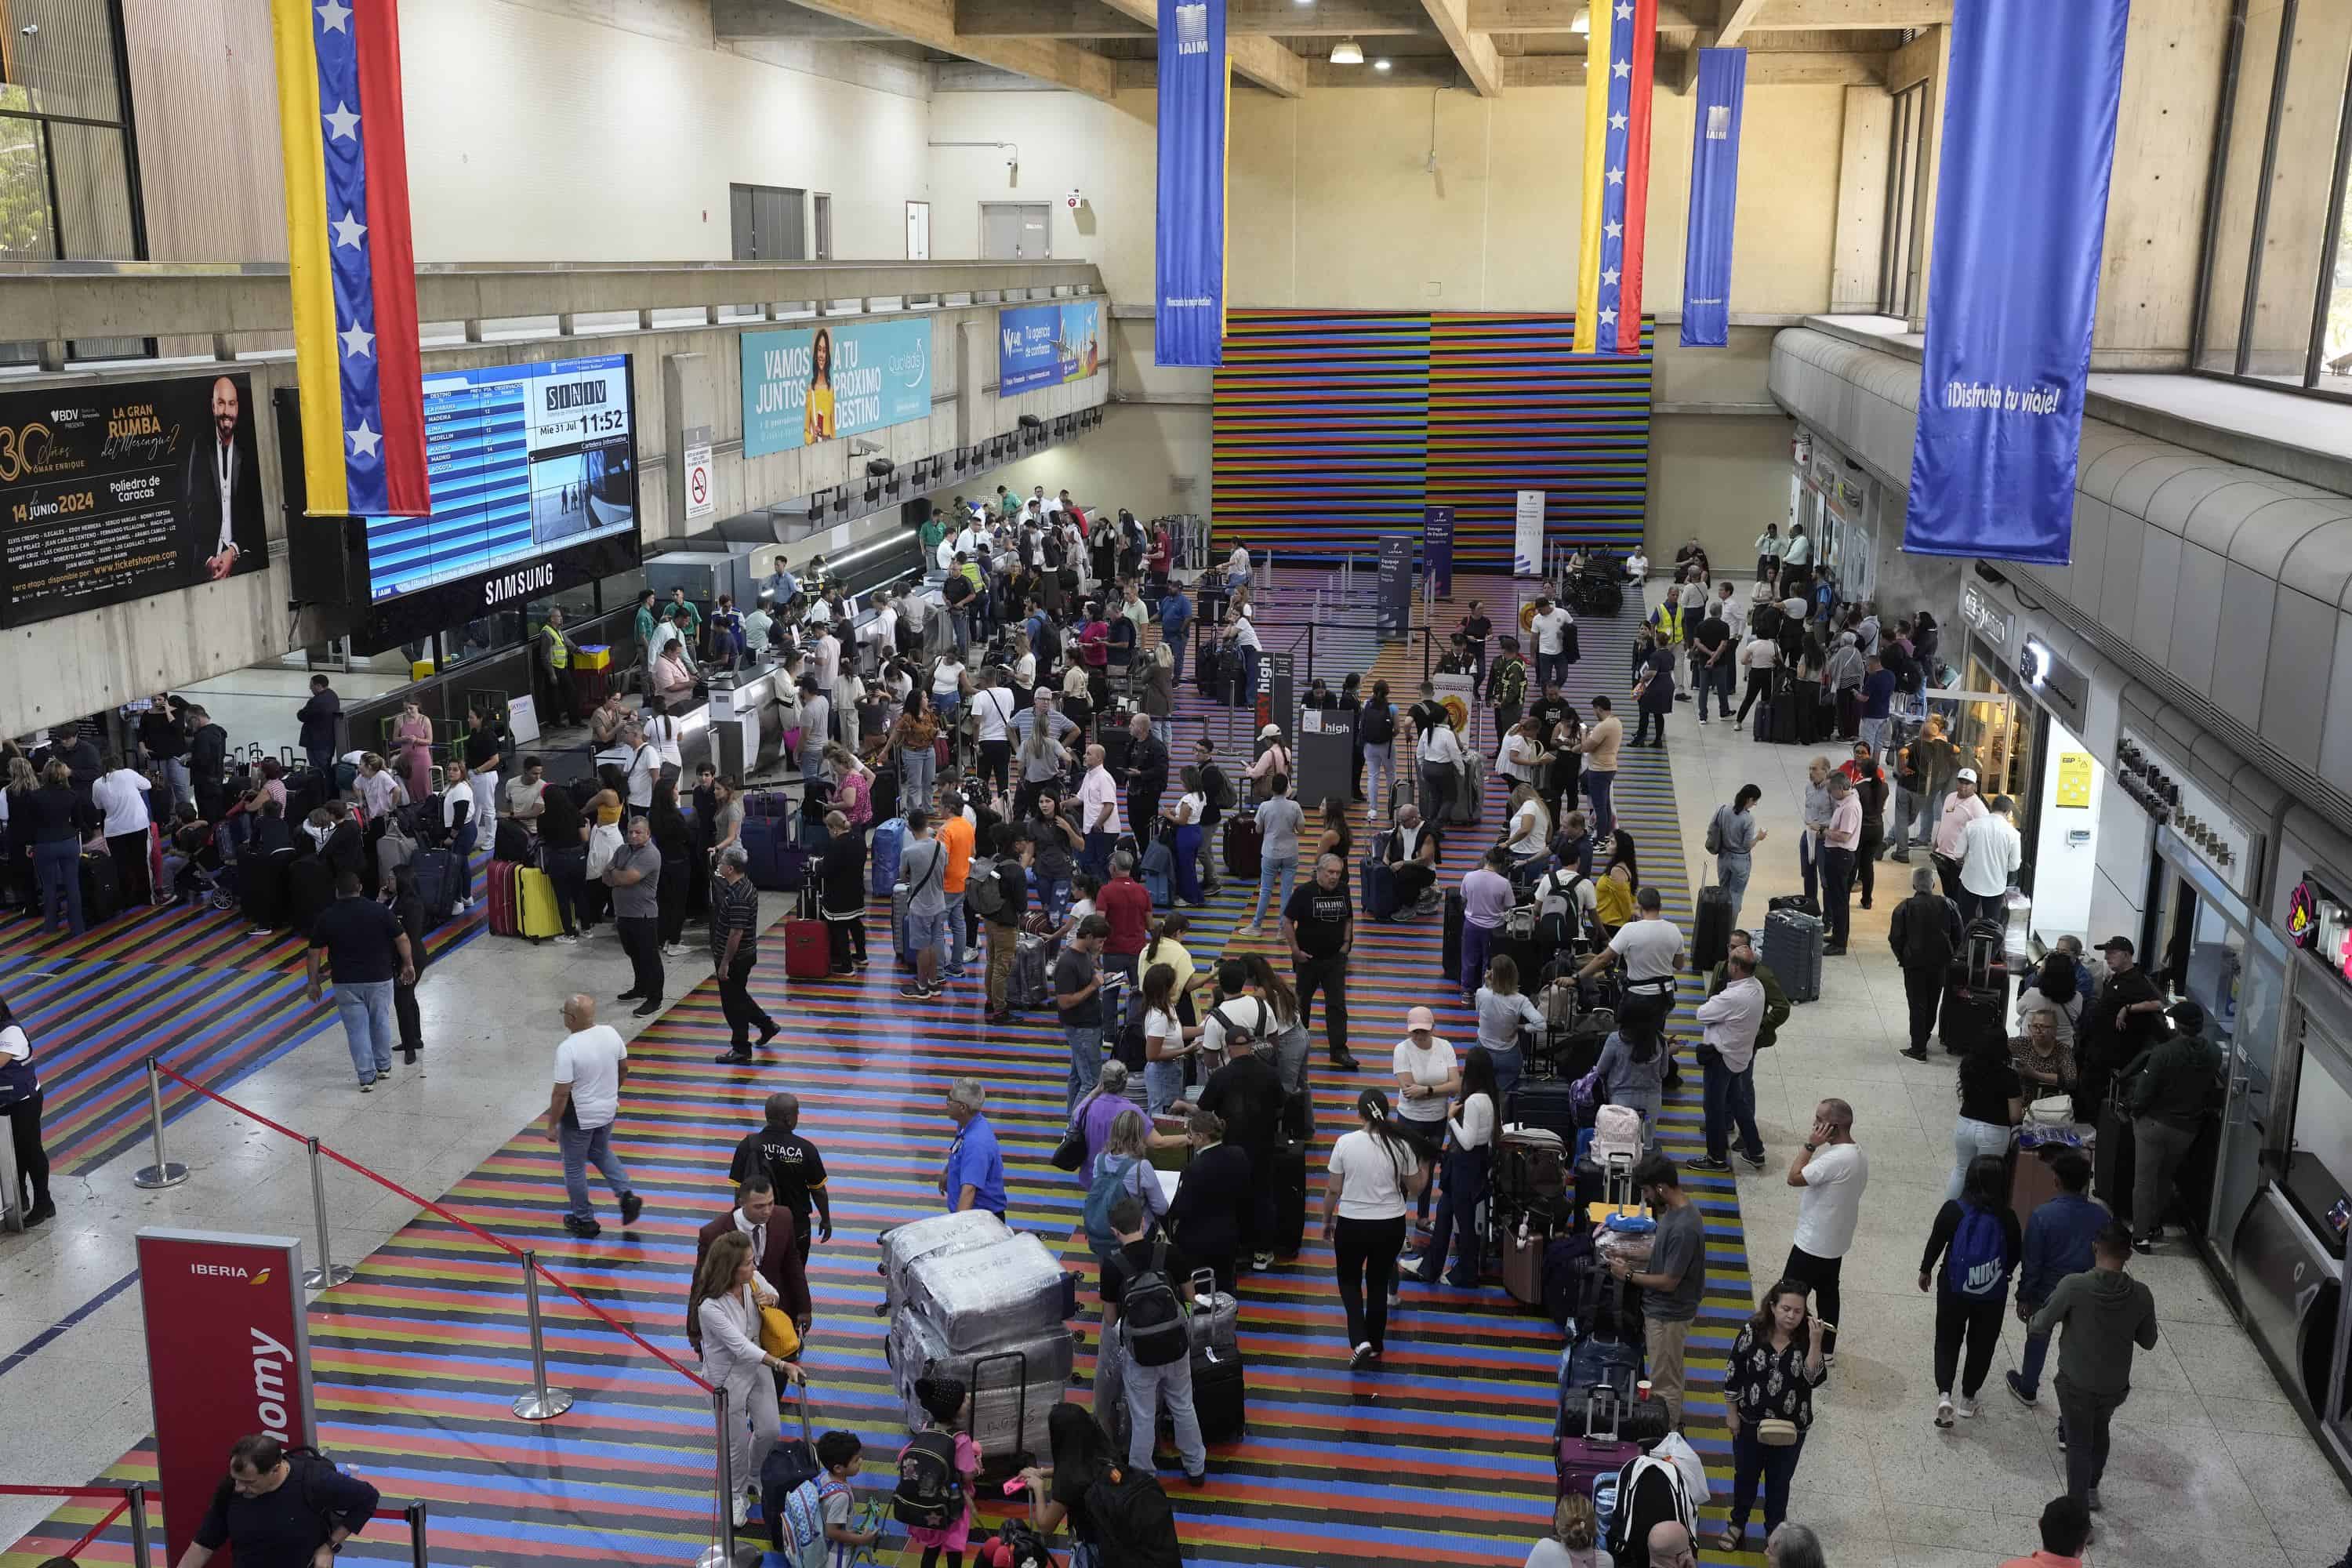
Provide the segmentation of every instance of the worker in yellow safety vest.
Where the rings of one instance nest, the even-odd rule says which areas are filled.
[[[571,647],[562,630],[563,615],[560,607],[549,608],[540,639],[542,682],[546,696],[546,712],[550,721],[569,724],[576,722],[570,676]]]

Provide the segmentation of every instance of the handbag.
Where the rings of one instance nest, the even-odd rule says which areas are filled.
[[[1086,1140],[1083,1129],[1075,1118],[1052,1152],[1051,1163],[1055,1168],[1067,1173],[1076,1173],[1083,1166],[1086,1152]]]
[[[764,1352],[780,1360],[791,1360],[796,1357],[802,1347],[802,1340],[796,1324],[791,1315],[779,1306],[765,1305],[760,1308],[760,1342]]]
[[[1757,1424],[1756,1437],[1760,1445],[1769,1447],[1792,1447],[1799,1441],[1801,1435],[1794,1422],[1785,1418],[1773,1417],[1761,1420]]]
[[[2024,1125],[2037,1127],[2073,1126],[2074,1120],[2072,1095],[2061,1093],[2036,1099],[2027,1106]]]

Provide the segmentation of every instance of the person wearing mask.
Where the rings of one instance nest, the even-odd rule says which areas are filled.
[[[1947,1200],[1937,1215],[1921,1258],[1917,1285],[1923,1293],[1937,1287],[1934,1368],[1938,1400],[1934,1425],[1948,1430],[1957,1415],[1969,1419],[1979,1414],[1979,1394],[1990,1365],[2007,1301],[2009,1278],[2022,1253],[2018,1224],[2009,1202],[2009,1183],[2003,1160],[1988,1153],[1972,1160],[1958,1194]],[[1959,1400],[1952,1398],[1958,1371]]]
[[[2199,1003],[2185,1000],[2174,1004],[2165,1014],[2172,1031],[2136,1057],[2121,1072],[2126,1105],[2133,1119],[2136,1173],[2133,1189],[2136,1251],[2149,1254],[2162,1238],[2165,1216],[2171,1204],[2173,1179],[2206,1120],[2218,1113],[2223,1100],[2221,1053],[2203,1037],[2206,1015]]]
[[[1949,983],[1952,963],[1964,940],[1964,926],[1956,904],[1939,891],[1932,869],[1922,866],[1912,872],[1913,895],[1892,911],[1888,938],[1902,974],[1908,1012],[1908,1043],[1901,1054],[1917,1062],[1927,1060],[1927,1039],[1937,1028],[1940,1005]]]
[[[1843,1261],[1852,1247],[1868,1174],[1867,1160],[1853,1138],[1853,1112],[1846,1100],[1832,1098],[1818,1102],[1806,1140],[1792,1159],[1784,1182],[1801,1193],[1793,1241],[1782,1274],[1810,1288],[1823,1330],[1825,1362],[1834,1364]]]
[[[1349,1049],[1346,986],[1348,965],[1354,938],[1354,915],[1343,861],[1332,855],[1319,858],[1312,879],[1292,890],[1282,914],[1282,935],[1293,961],[1300,1023],[1304,1024],[1311,1013],[1317,990],[1325,992],[1327,1047],[1331,1066],[1340,1071],[1357,1071],[1360,1064]]]
[[[767,1352],[762,1343],[762,1310],[779,1304],[776,1290],[759,1272],[752,1237],[740,1229],[720,1236],[703,1255],[696,1269],[688,1302],[688,1319],[697,1325],[704,1378],[713,1386],[727,1389],[730,1411],[742,1411],[744,1419],[730,1422],[730,1440],[733,1476],[749,1479],[731,1500],[733,1523],[741,1527],[760,1500],[759,1479],[765,1458],[780,1439],[777,1379],[796,1384],[804,1381],[800,1368]]]
[[[2063,1279],[2095,1267],[2095,1242],[2114,1218],[2105,1205],[2087,1195],[2094,1170],[2090,1159],[2077,1149],[2061,1149],[2050,1160],[2060,1193],[2037,1207],[2025,1226],[2015,1312],[2021,1322],[2029,1324]],[[2011,1395],[2028,1409],[2036,1405],[2051,1338],[2028,1329],[2019,1367],[2003,1374]]]
[[[1586,795],[1591,800],[1593,832],[1604,837],[1614,831],[1616,819],[1612,801],[1613,782],[1618,771],[1622,735],[1622,721],[1615,717],[1612,700],[1605,695],[1594,697],[1592,706],[1596,717],[1574,747],[1587,758],[1583,770]]]
[[[634,1015],[646,1017],[660,1011],[666,984],[660,940],[660,884],[663,879],[662,852],[653,844],[650,823],[641,816],[627,823],[624,843],[614,851],[599,880],[609,889],[621,943],[633,966],[632,986],[615,999],[639,1002]]]
[[[152,900],[151,821],[147,798],[152,786],[146,775],[126,766],[119,756],[109,755],[101,762],[101,771],[91,788],[91,802],[102,817],[102,829],[117,884],[119,907],[126,910],[135,910]]]
[[[1325,1185],[1322,1235],[1334,1247],[1354,1371],[1376,1370],[1384,1350],[1388,1304],[1407,1228],[1407,1203],[1428,1181],[1415,1141],[1392,1115],[1386,1094],[1370,1087],[1360,1093],[1356,1107],[1360,1126],[1336,1139],[1328,1162],[1329,1177]]]
[[[325,675],[313,675],[310,679],[310,695],[298,711],[299,741],[311,770],[321,774],[331,773],[340,748],[341,712],[340,700]]]
[[[366,1481],[342,1472],[313,1450],[287,1447],[278,1436],[263,1434],[239,1437],[230,1447],[226,1477],[215,1491],[175,1568],[203,1568],[226,1545],[240,1568],[315,1568],[333,1563],[338,1553],[374,1518],[382,1494]]]
[[[1265,778],[1265,794],[1255,809],[1254,819],[1260,835],[1260,871],[1257,896],[1249,920],[1235,932],[1238,937],[1255,937],[1260,933],[1265,912],[1271,907],[1279,917],[1294,882],[1299,854],[1299,837],[1304,821],[1304,808],[1289,793],[1290,781],[1286,772],[1274,772]]]
[[[1479,864],[1464,876],[1459,892],[1464,905],[1458,984],[1465,1005],[1472,1003],[1495,950],[1505,920],[1515,901],[1515,890],[1510,878],[1511,854],[1505,847],[1488,848]]]
[[[1612,1257],[1607,1267],[1613,1276],[1641,1287],[1648,1375],[1656,1395],[1666,1404],[1669,1428],[1682,1426],[1685,1386],[1685,1344],[1705,1290],[1706,1268],[1704,1226],[1700,1212],[1683,1190],[1674,1161],[1654,1149],[1642,1158],[1633,1176],[1655,1217],[1656,1226],[1646,1268],[1635,1268],[1622,1257]]]
[[[1970,900],[1962,899],[1961,876],[1964,853],[1964,837],[1969,826],[1987,813],[1987,805],[1979,793],[1978,773],[1974,768],[1960,768],[1954,776],[1951,797],[1943,803],[1934,833],[1931,858],[1945,894],[1962,906],[1964,916],[1969,913]]]
[[[1783,1279],[1765,1293],[1755,1314],[1738,1330],[1726,1363],[1722,1397],[1733,1446],[1733,1491],[1724,1527],[1712,1544],[1726,1556],[1746,1552],[1746,1528],[1760,1478],[1764,1492],[1764,1526],[1768,1540],[1780,1530],[1786,1516],[1792,1479],[1813,1419],[1812,1393],[1827,1380],[1822,1331],[1806,1307],[1807,1290],[1802,1281]],[[1766,1443],[1760,1429],[1767,1421],[1784,1423],[1793,1430],[1793,1439]]]
[[[1965,912],[1974,919],[2006,922],[2006,891],[2013,885],[2021,865],[2021,837],[2012,820],[2014,802],[2006,795],[1993,797],[1983,814],[1968,824],[1959,841],[1961,901]]]
[[[0,997],[0,1114],[7,1120],[18,1192],[10,1195],[18,1203],[25,1228],[32,1228],[57,1215],[50,1185],[50,1165],[40,1132],[44,1096],[26,1027],[5,1001]]]
[[[1483,1237],[1474,1216],[1488,1188],[1495,1136],[1503,1102],[1492,1056],[1482,1044],[1469,1050],[1453,1084],[1458,1098],[1457,1114],[1446,1118],[1438,1157],[1444,1182],[1427,1248],[1416,1263],[1401,1268],[1400,1276],[1434,1286],[1442,1277],[1457,1289],[1478,1289],[1483,1268]],[[1413,1020],[1429,1016],[1428,1008],[1414,1008],[1407,1020],[1416,1046],[1426,1030]],[[1413,1083],[1428,1091],[1420,1081],[1428,1069],[1417,1058],[1412,1064]],[[1449,1249],[1455,1253],[1455,1268],[1450,1275],[1444,1272]],[[1402,1060],[1408,1047],[1401,1043],[1396,1051]],[[1400,1112],[1409,1120],[1411,1112],[1401,1104]],[[1402,1082],[1408,1075],[1401,1067],[1398,1077]]]
[[[1827,930],[1823,956],[1842,955],[1846,952],[1851,929],[1850,900],[1862,836],[1863,805],[1851,780],[1843,773],[1833,773],[1828,778],[1829,813],[1822,828],[1820,858],[1822,900]]]
[[[1717,879],[1731,903],[1730,920],[1736,924],[1739,921],[1746,889],[1752,875],[1752,856],[1756,847],[1769,837],[1769,830],[1758,826],[1751,809],[1761,799],[1762,790],[1752,783],[1743,785],[1728,805],[1718,807],[1706,830],[1706,845],[1716,856]]]
[[[413,986],[416,976],[415,957],[409,937],[389,908],[362,897],[359,874],[347,869],[335,877],[334,901],[312,919],[306,952],[307,994],[313,1004],[322,999],[321,953],[335,984],[335,999],[360,1089],[364,1094],[391,1071],[396,1034],[394,997],[394,981]]]
[[[1767,996],[1761,982],[1755,977],[1753,961],[1743,949],[1732,952],[1724,962],[1726,983],[1697,1008],[1704,1037],[1696,1057],[1702,1068],[1706,1156],[1689,1162],[1688,1169],[1714,1173],[1729,1173],[1729,1142],[1735,1125],[1741,1137],[1740,1157],[1759,1173],[1765,1167],[1765,1149],[1755,1121],[1753,1066],[1760,1029],[1766,1016]]]

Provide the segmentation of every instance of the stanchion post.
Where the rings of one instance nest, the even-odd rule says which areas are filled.
[[[736,1504],[727,1392],[723,1385],[712,1388],[716,1441],[716,1473],[718,1495],[718,1537],[698,1561],[698,1568],[733,1568],[735,1548],[734,1514]]]
[[[408,1504],[405,1512],[411,1533],[411,1553],[412,1568],[429,1568],[427,1546],[427,1504],[419,1499]]]
[[[188,1179],[189,1170],[185,1165],[169,1161],[166,1150],[160,1068],[155,1058],[150,1057],[146,1062],[154,1161],[153,1164],[134,1171],[133,1186],[142,1189],[160,1189],[178,1184]]]
[[[128,1515],[132,1568],[151,1568],[152,1561],[145,1486],[142,1481],[131,1481],[123,1488],[129,1507]]]
[[[13,1139],[0,1139],[0,1234],[22,1233],[26,1228],[21,1176],[13,1153]]]
[[[531,1391],[513,1399],[512,1411],[520,1418],[533,1421],[550,1420],[567,1412],[574,1401],[571,1391],[548,1387],[535,1250],[523,1253],[526,1300],[529,1321],[533,1384]]]
[[[306,1272],[303,1284],[307,1289],[318,1290],[346,1282],[353,1277],[353,1269],[349,1266],[339,1266],[333,1263],[323,1180],[323,1173],[319,1139],[313,1134],[306,1138],[314,1197],[314,1218],[318,1239],[319,1266]]]

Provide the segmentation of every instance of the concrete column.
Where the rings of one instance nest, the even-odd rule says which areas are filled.
[[[1876,310],[1883,250],[1893,98],[1884,86],[1866,84],[1845,87],[1830,304],[1832,313],[1866,313]]]
[[[691,430],[719,428],[716,370],[705,354],[681,352],[663,356],[664,400],[663,534],[682,534],[688,531],[683,455]]]
[[[970,447],[979,440],[985,428],[982,407],[982,366],[992,363],[987,352],[994,347],[990,324],[980,321],[957,321],[954,346],[957,392],[955,397],[955,446]]]
[[[1941,152],[1940,133],[1944,110],[1944,94],[1949,73],[1949,26],[1938,25],[1927,28],[1895,54],[1897,62],[1909,58],[1920,63],[1914,78],[1926,83],[1926,97],[1921,110],[1919,188],[1912,220],[1911,271],[1915,279],[1908,325],[1912,331],[1925,331]],[[1890,89],[1899,90],[1906,83],[1897,79],[1897,69],[1890,68]]]

